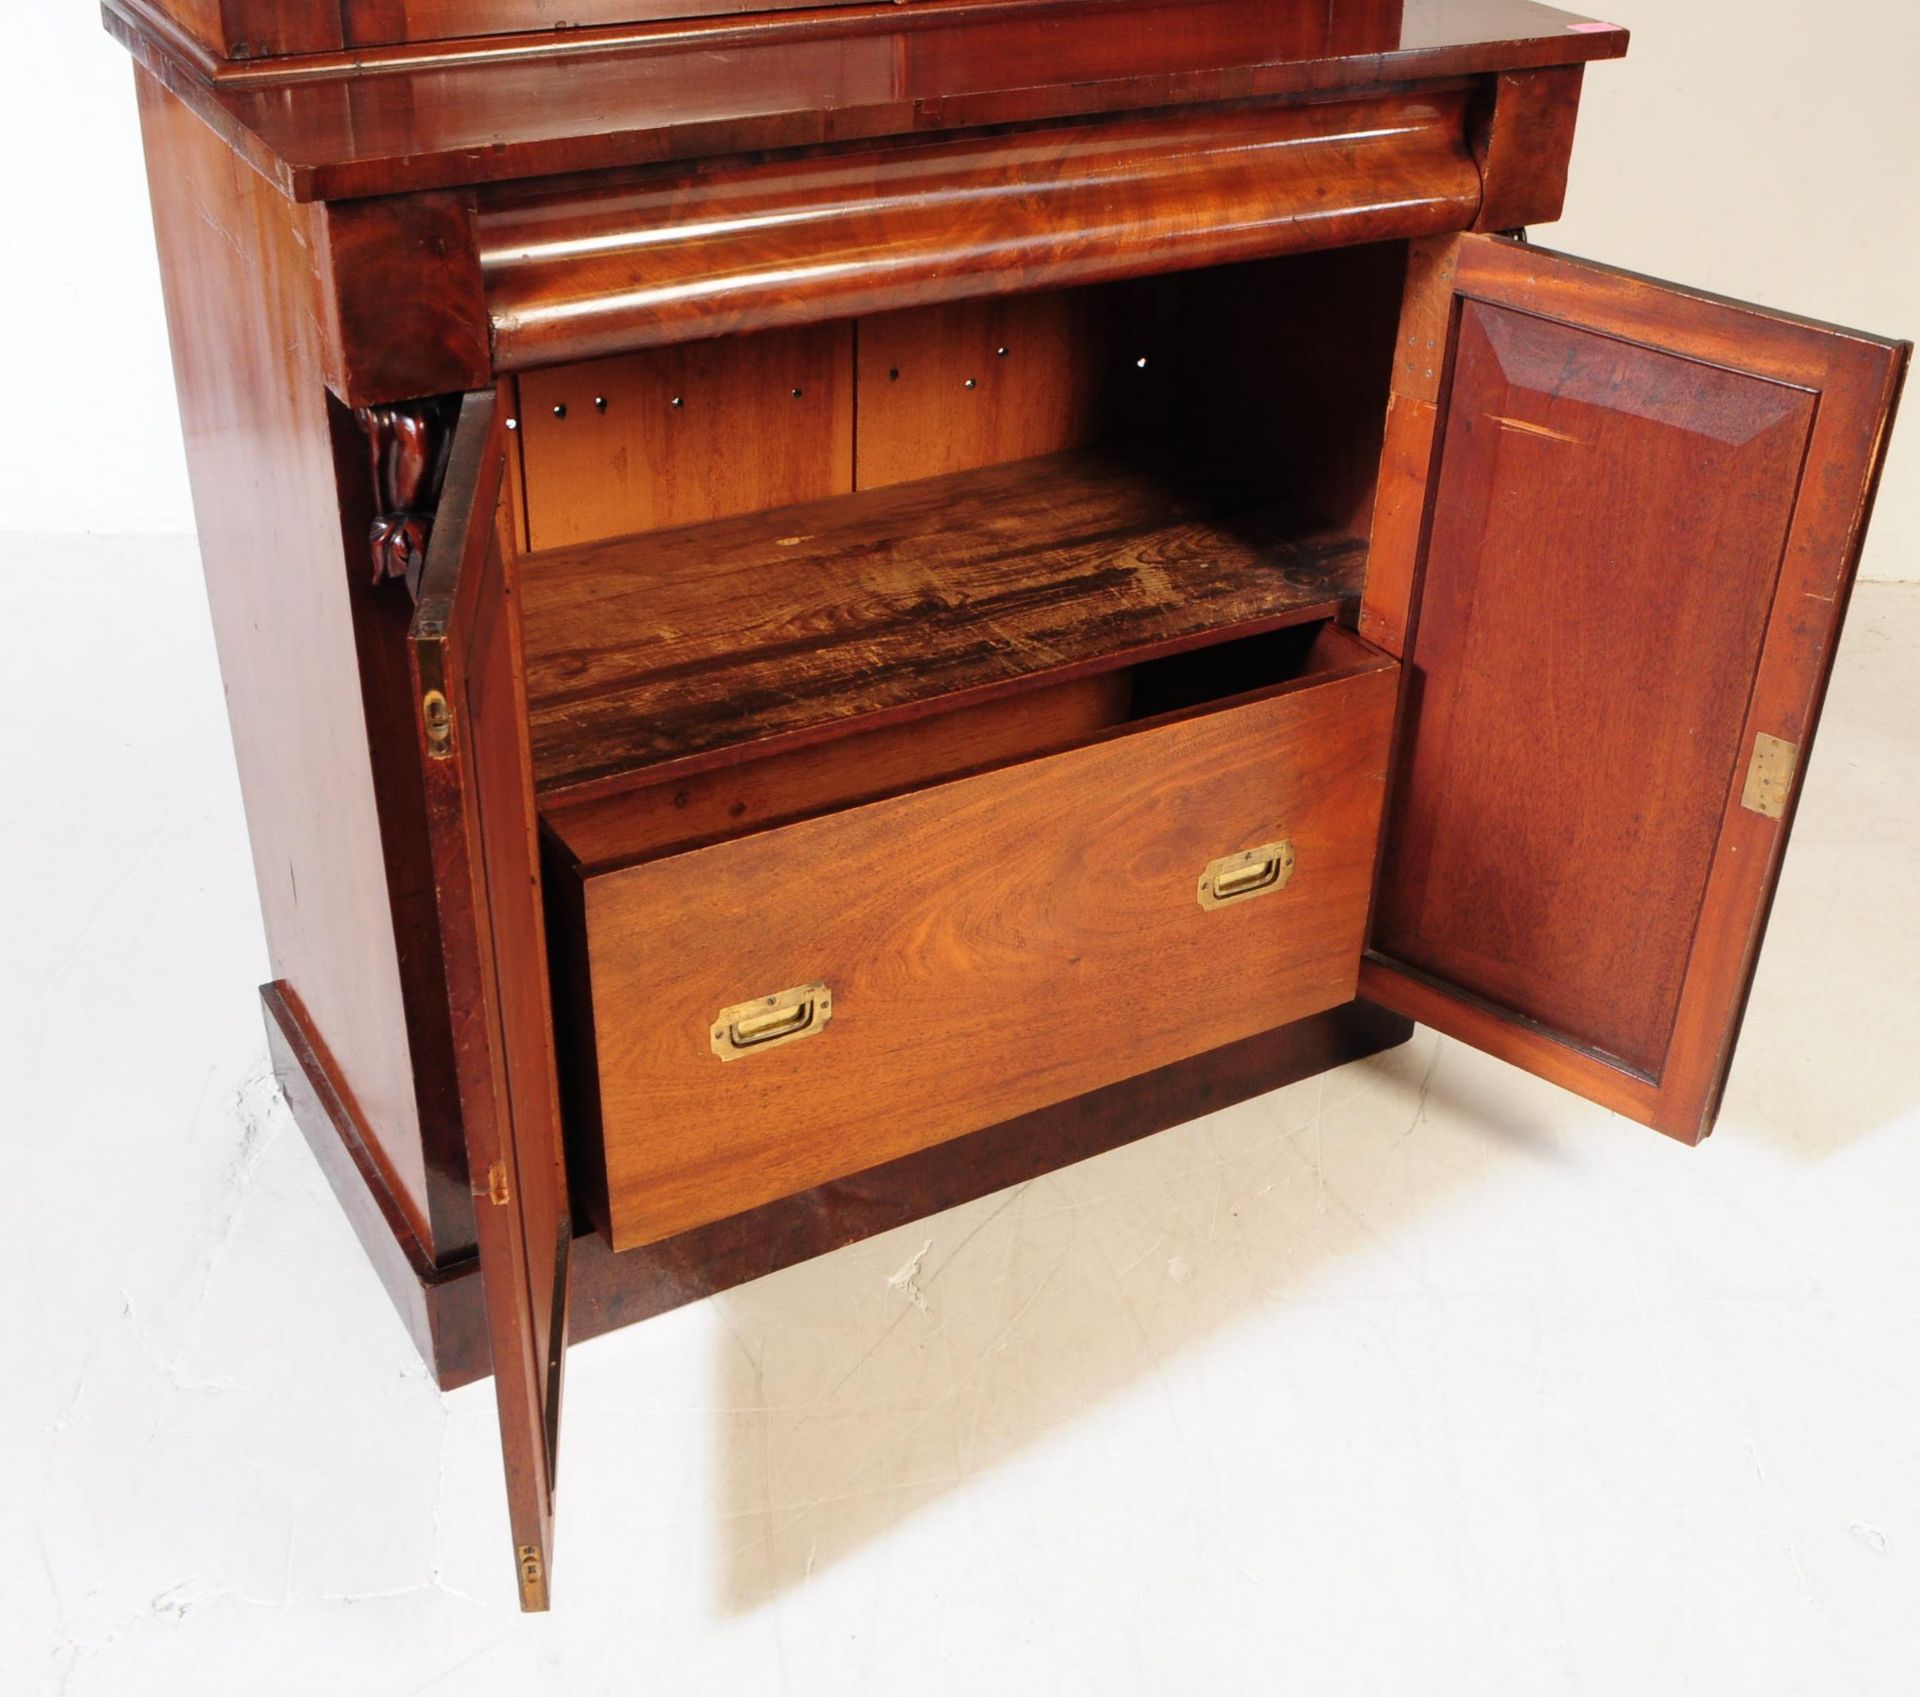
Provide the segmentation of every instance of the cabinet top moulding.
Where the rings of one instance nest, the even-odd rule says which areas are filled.
[[[1402,17],[1390,5],[1276,5],[1274,0],[933,0],[908,6],[867,4],[446,40],[242,60],[221,57],[152,0],[103,0],[106,27],[259,171],[296,201],[350,199],[981,126],[1264,97],[1304,97],[1621,57],[1628,32],[1526,0],[1407,0]]]

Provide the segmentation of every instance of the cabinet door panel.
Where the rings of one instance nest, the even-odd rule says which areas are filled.
[[[1410,465],[1425,491],[1424,523],[1383,519],[1363,626],[1407,660],[1402,737],[1362,992],[1689,1141],[1709,1129],[1726,1073],[1906,356],[1904,347],[1762,312],[1506,242],[1471,237],[1427,248],[1412,268],[1388,457],[1404,489]],[[1757,748],[1781,771],[1763,795],[1749,785]]]
[[[515,1562],[523,1608],[546,1608],[571,1235],[552,1037],[525,689],[513,566],[503,542],[499,498],[506,452],[494,394],[485,391],[465,398],[410,634],[428,793],[429,827],[456,1053],[459,1101],[476,1204],[476,1227],[504,1452]]]

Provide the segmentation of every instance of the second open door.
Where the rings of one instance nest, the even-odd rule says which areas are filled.
[[[1502,240],[1470,236],[1414,245],[1361,630],[1405,661],[1404,716],[1361,993],[1670,1134],[1694,1142],[1710,1130],[1727,1074],[1908,353],[1906,346],[1781,316]]]

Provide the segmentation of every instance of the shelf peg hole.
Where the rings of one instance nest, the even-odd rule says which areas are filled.
[[[603,415],[608,411],[608,401],[604,395],[597,395],[594,400],[595,411]]]
[[[565,402],[555,404],[552,408],[552,416],[557,420],[564,420],[568,415],[568,409]]]

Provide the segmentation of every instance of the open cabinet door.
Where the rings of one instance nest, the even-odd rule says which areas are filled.
[[[547,1607],[558,1423],[566,1336],[568,1255],[571,1237],[552,1038],[520,627],[513,567],[498,518],[505,439],[491,391],[464,400],[409,634],[457,1068],[521,1600],[529,1611]]]
[[[1906,347],[1712,298],[1504,240],[1468,237],[1414,244],[1361,629],[1405,661],[1403,719],[1361,994],[1677,1137],[1695,1142],[1711,1128],[1729,1066],[1905,365]]]

